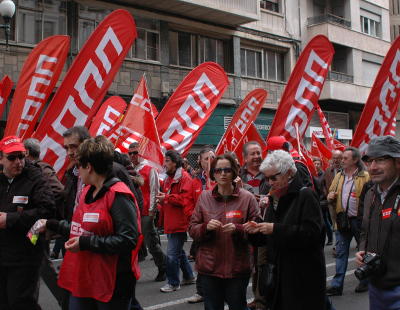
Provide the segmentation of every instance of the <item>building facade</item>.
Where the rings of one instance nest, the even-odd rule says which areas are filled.
[[[152,102],[160,110],[174,90],[190,70],[204,61],[216,61],[227,71],[230,84],[217,108],[195,143],[194,152],[203,144],[217,144],[234,111],[248,92],[256,88],[265,88],[268,92],[268,99],[259,117],[255,123],[263,136],[267,134],[284,88],[301,50],[314,35],[325,34],[333,44],[336,51],[328,78],[321,95],[320,104],[333,128],[354,129],[378,69],[390,45],[389,20],[389,1],[335,0],[201,0],[197,1],[181,0],[158,1],[122,0],[97,1],[91,0],[14,0],[17,10],[13,19],[9,51],[5,50],[4,34],[0,32],[0,77],[7,73],[16,83],[26,57],[34,45],[44,38],[56,34],[67,34],[71,36],[71,50],[65,71],[97,24],[112,10],[122,8],[131,12],[136,21],[138,37],[120,69],[107,95],[118,95],[129,101],[141,77],[145,73]],[[7,107],[0,125],[3,129],[9,112]],[[312,125],[318,125],[314,118]]]

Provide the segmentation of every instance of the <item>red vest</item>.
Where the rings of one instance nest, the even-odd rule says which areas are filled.
[[[142,215],[144,216],[148,216],[149,214],[150,200],[150,174],[152,167],[148,166],[149,165],[145,165],[138,171],[141,176],[142,176],[144,180],[144,184],[140,188],[142,192],[143,200],[143,204]]]
[[[104,302],[108,302],[112,297],[115,288],[117,264],[119,255],[102,254],[89,251],[81,251],[74,253],[67,251],[61,267],[58,283],[59,286],[71,292],[72,296],[91,298]],[[92,235],[103,236],[111,235],[114,233],[112,217],[109,212],[113,204],[116,192],[128,194],[133,198],[133,195],[127,186],[122,182],[118,182],[110,187],[109,191],[100,199],[90,204],[85,204],[85,197],[90,187],[89,185],[84,189],[80,198],[80,202],[73,215],[71,226],[70,237],[88,236]],[[137,280],[140,276],[140,270],[138,265],[137,252],[136,248],[132,252],[132,270]],[[138,216],[138,224],[139,232],[141,232],[140,219],[140,213],[136,203],[135,205]]]

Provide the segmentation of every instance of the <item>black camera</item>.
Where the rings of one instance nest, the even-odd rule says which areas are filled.
[[[380,255],[379,255],[375,253],[368,253],[364,255],[363,259],[364,265],[356,269],[354,273],[357,278],[361,281],[367,279],[373,275],[383,272],[383,263]]]

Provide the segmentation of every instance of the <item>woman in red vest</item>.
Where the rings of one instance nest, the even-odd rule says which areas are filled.
[[[78,151],[79,163],[79,173],[82,181],[86,186],[80,195],[79,203],[75,208],[71,224],[64,221],[48,220],[46,224],[47,228],[62,234],[69,234],[69,240],[64,244],[67,251],[61,268],[58,282],[59,286],[71,292],[69,310],[92,309],[115,309],[128,310],[136,282],[140,274],[137,262],[137,246],[140,234],[140,220],[139,212],[133,196],[128,187],[118,179],[111,175],[114,151],[113,145],[103,135],[98,137],[85,140],[79,147]]]

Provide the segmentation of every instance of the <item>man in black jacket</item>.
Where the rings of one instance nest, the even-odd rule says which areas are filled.
[[[15,310],[30,309],[40,309],[37,300],[37,287],[39,276],[39,270],[44,254],[44,241],[40,237],[36,245],[32,244],[27,236],[28,231],[38,219],[54,217],[55,213],[54,197],[51,190],[42,174],[41,169],[25,161],[25,148],[21,141],[18,137],[10,136],[3,138],[0,143],[0,162],[3,166],[0,176],[0,294],[0,309],[11,309]]]
[[[365,271],[358,270],[356,274],[369,278],[370,309],[376,310],[393,309],[400,309],[400,236],[400,179],[400,141],[390,136],[383,136],[371,140],[366,153],[363,159],[367,166],[370,177],[375,185],[366,192],[364,203],[360,250],[356,255],[356,261]],[[373,259],[371,263],[366,262],[375,254],[379,255],[380,263]]]

